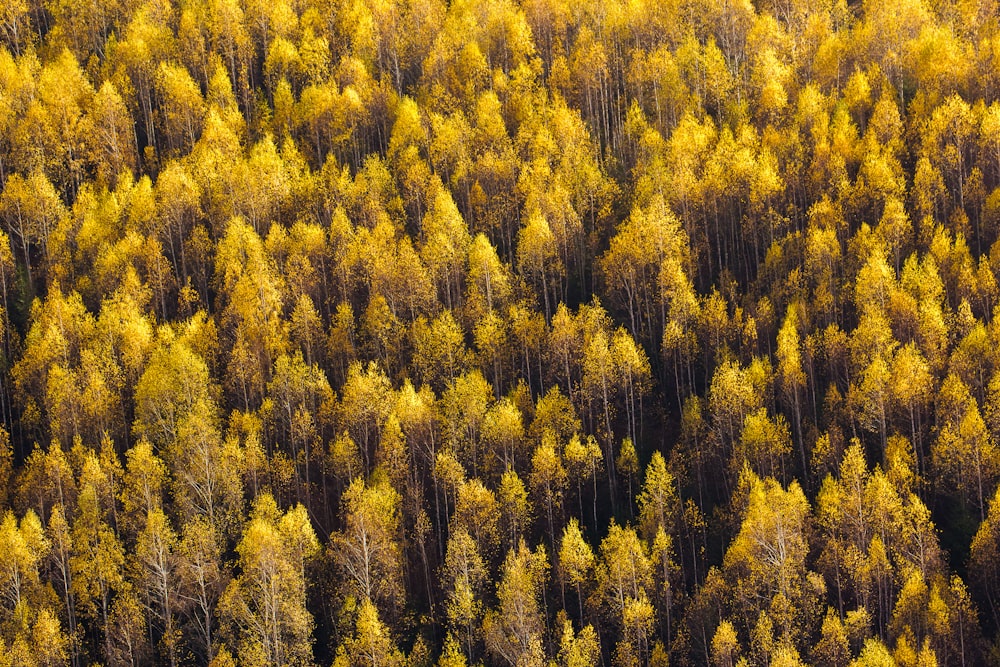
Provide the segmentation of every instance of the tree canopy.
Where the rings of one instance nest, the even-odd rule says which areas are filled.
[[[1000,13],[997,2],[793,0],[6,0],[0,3],[0,665],[549,666],[975,665],[996,662],[1000,651],[1000,293]]]

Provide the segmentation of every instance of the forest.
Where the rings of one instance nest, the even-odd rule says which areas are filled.
[[[0,0],[0,667],[165,665],[337,667],[795,667],[934,667],[1000,664],[1000,12],[996,0]]]

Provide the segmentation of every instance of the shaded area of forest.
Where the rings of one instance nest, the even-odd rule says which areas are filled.
[[[1000,662],[1000,287],[1000,12],[995,1],[636,0],[6,0],[0,7],[0,511],[0,665],[334,665],[338,667],[673,665],[972,665]]]

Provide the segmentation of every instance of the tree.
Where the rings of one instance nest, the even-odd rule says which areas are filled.
[[[557,301],[557,294],[563,291],[559,288],[566,271],[557,254],[553,235],[546,219],[541,213],[536,211],[529,215],[525,225],[518,234],[518,266],[521,272],[541,284],[546,320],[551,317],[553,302]]]
[[[461,461],[466,467],[471,469],[474,476],[478,476],[482,455],[480,445],[482,426],[493,399],[492,389],[478,370],[473,370],[455,378],[441,398],[441,414],[442,428],[445,439],[461,457]]]
[[[126,518],[126,524],[131,531],[138,533],[147,521],[147,517],[154,511],[162,511],[164,489],[167,479],[167,470],[163,461],[154,452],[151,444],[147,439],[142,439],[126,452],[126,467],[121,498],[122,505]]]
[[[48,244],[49,236],[55,229],[60,219],[67,213],[61,198],[45,174],[35,170],[26,179],[18,174],[12,174],[7,178],[0,201],[0,214],[6,224],[8,233],[15,239],[20,248],[25,267],[29,291],[33,290],[33,280],[31,254],[32,246],[41,246],[43,259],[49,260]]]
[[[307,365],[300,352],[291,356],[283,354],[276,359],[271,382],[268,386],[268,394],[273,404],[282,438],[290,450],[296,469],[296,493],[301,493],[299,488],[304,488],[304,497],[308,500],[312,492],[315,451],[323,431],[323,426],[333,422],[333,394],[325,375],[316,364]]]
[[[429,384],[440,392],[466,370],[468,364],[469,356],[464,340],[464,333],[454,318],[450,310],[445,310],[442,314],[429,323],[422,316],[413,323],[412,333],[414,348],[413,363],[421,380]]]
[[[306,665],[312,662],[311,635],[314,621],[306,606],[306,563],[317,553],[319,546],[304,507],[299,505],[282,515],[269,493],[259,495],[236,550],[239,557],[240,574],[229,583],[220,602],[220,614],[228,628],[228,635],[237,648],[241,663],[256,665],[277,664]]]
[[[812,652],[813,659],[820,665],[832,667],[845,667],[848,663],[851,653],[847,633],[843,621],[833,608],[828,608],[822,624],[820,639],[817,643]]]
[[[175,341],[167,347],[160,347],[153,352],[135,390],[136,419],[135,430],[149,439],[153,445],[164,448],[177,438],[181,421],[192,411],[197,403],[208,399],[213,389],[207,364],[203,358],[182,341]]]
[[[125,173],[131,174],[138,167],[138,156],[135,133],[132,120],[125,103],[119,92],[111,81],[104,81],[94,98],[93,104],[88,113],[89,119],[93,125],[93,134],[84,138],[90,143],[97,166],[98,179],[114,187],[120,174]]]
[[[639,526],[645,540],[651,544],[657,532],[661,528],[671,534],[675,532],[679,522],[681,508],[675,478],[668,469],[662,454],[658,451],[653,453],[647,466],[642,490],[637,498],[640,513]]]
[[[535,451],[532,457],[531,472],[529,478],[530,485],[538,498],[539,504],[544,505],[546,509],[553,552],[555,552],[555,511],[561,511],[563,491],[567,483],[566,471],[562,463],[553,434],[545,434],[542,439],[542,443]]]
[[[998,600],[997,596],[1000,591],[1000,545],[1000,507],[995,494],[990,503],[986,518],[980,525],[971,543],[970,560],[970,570],[973,587],[982,607],[989,610],[994,623],[998,623]]]
[[[645,350],[636,343],[633,337],[620,327],[615,332],[612,337],[610,351],[616,367],[618,383],[617,391],[624,403],[630,440],[639,443],[644,419],[643,398],[649,393],[652,381],[652,372]]]
[[[592,625],[588,625],[582,628],[578,633],[574,633],[571,621],[565,621],[559,651],[560,664],[564,667],[581,667],[594,664],[599,660],[600,646],[597,635]]]
[[[402,563],[399,541],[399,494],[385,482],[368,485],[358,476],[343,494],[341,501],[344,529],[333,536],[331,544],[337,564],[343,574],[345,588],[359,599],[369,599],[389,610],[403,598]]]
[[[592,549],[582,536],[578,521],[574,518],[570,520],[564,528],[559,551],[559,571],[561,583],[564,587],[567,583],[576,589],[579,608],[579,618],[582,625],[584,618],[584,585],[590,582],[595,559]]]
[[[653,583],[653,572],[646,548],[633,529],[613,524],[600,546],[601,560],[596,569],[595,603],[606,612],[608,619],[623,635],[617,651],[643,661],[649,653],[650,635],[654,622],[654,612],[650,600]]]
[[[287,336],[280,315],[282,309],[281,278],[266,253],[262,242],[255,229],[242,218],[236,217],[230,220],[216,250],[216,285],[222,296],[221,303],[225,304],[222,317],[223,329],[231,336],[232,344],[227,377],[230,391],[242,399],[245,411],[260,400],[276,359],[287,347]]]
[[[380,619],[377,609],[370,599],[365,598],[361,603],[358,611],[353,635],[338,648],[337,656],[333,664],[337,667],[394,667],[405,664],[402,654],[392,641],[388,629]]]
[[[183,65],[160,62],[156,77],[156,88],[164,117],[164,133],[167,147],[172,151],[183,153],[189,151],[200,135],[206,108],[199,87]]]
[[[541,649],[541,641],[545,626],[539,598],[547,576],[548,562],[543,545],[530,551],[523,539],[508,554],[501,569],[502,577],[497,586],[498,608],[488,611],[483,621],[483,634],[488,651],[497,659],[511,665],[516,665]]]
[[[220,432],[216,408],[209,400],[199,399],[184,418],[178,422],[176,439],[166,447],[166,461],[171,470],[175,502],[179,516],[186,522],[199,516],[220,527],[231,528],[242,503],[239,473],[237,465],[239,453],[231,440],[224,441]]]
[[[708,394],[708,404],[715,436],[720,442],[721,450],[717,454],[728,458],[742,433],[747,416],[763,407],[762,395],[768,390],[769,366],[764,360],[756,359],[746,368],[734,361],[727,361],[719,365],[712,376]]]
[[[473,322],[486,313],[496,309],[502,311],[512,295],[512,277],[509,269],[500,259],[495,248],[484,234],[477,234],[473,239],[468,251],[468,270],[466,278],[466,318]]]
[[[964,383],[954,375],[948,375],[939,393],[938,408],[939,434],[931,449],[932,464],[942,483],[950,485],[963,501],[971,500],[974,509],[978,510],[981,522],[986,517],[986,501],[1000,474],[1000,453],[986,428],[975,400]]]
[[[954,94],[946,99],[935,109],[929,120],[924,140],[929,152],[929,157],[938,159],[945,175],[949,177],[949,185],[956,205],[960,208],[965,209],[966,182],[969,177],[968,145],[972,142],[977,122],[968,103],[959,96]]]
[[[486,314],[483,318],[473,329],[473,335],[478,354],[480,368],[491,376],[497,399],[504,385],[504,370],[507,365],[506,361],[509,356],[507,349],[507,327],[505,322],[497,313],[491,312]]]
[[[577,483],[578,501],[582,519],[583,508],[582,485],[589,478],[593,485],[592,493],[594,528],[598,527],[597,510],[597,474],[603,466],[603,454],[597,441],[591,434],[583,442],[575,432],[569,439],[563,452],[563,458],[565,462],[569,479],[575,479]]]
[[[587,398],[591,414],[595,411],[593,406],[598,406],[603,415],[603,429],[600,433],[605,444],[605,459],[608,464],[609,481],[614,497],[616,475],[615,471],[613,445],[615,438],[612,421],[614,391],[616,386],[616,368],[612,357],[607,333],[599,329],[585,346],[583,365],[583,392]]]
[[[488,489],[477,477],[463,482],[458,488],[454,512],[451,518],[451,526],[467,530],[474,538],[481,553],[488,558],[492,556],[499,540],[498,529],[499,504],[493,492]]]
[[[727,620],[720,623],[712,640],[712,661],[718,667],[735,667],[740,648],[735,629],[731,622]]]
[[[371,361],[366,367],[356,361],[349,366],[347,380],[341,390],[341,424],[359,446],[366,468],[370,468],[378,435],[381,431],[391,409],[391,386],[388,379],[378,365]]]
[[[8,511],[0,524],[0,551],[3,555],[0,565],[0,598],[3,602],[4,614],[7,620],[19,613],[23,613],[23,605],[32,604],[40,591],[39,567],[49,550],[49,544],[42,525],[38,517],[32,510],[28,510],[19,522],[13,512]]]
[[[72,536],[71,529],[65,518],[64,507],[60,505],[53,508],[47,528],[47,532],[51,540],[51,556],[56,579],[61,593],[67,620],[67,628],[70,639],[70,654],[75,665],[78,659],[78,649],[75,638],[77,630],[76,589],[73,583],[74,569],[72,559]]]
[[[30,29],[29,4],[23,0],[19,0],[6,7],[2,15],[0,23],[5,41],[13,54],[17,57],[21,55],[22,44],[26,46],[31,42],[33,35]]]
[[[450,632],[445,639],[442,652],[436,664],[439,667],[466,667],[467,663],[459,643]]]
[[[176,665],[177,660],[177,646],[180,637],[175,622],[178,605],[176,562],[175,554],[177,538],[163,511],[158,508],[148,511],[145,527],[138,537],[136,548],[136,558],[140,567],[143,590],[152,614],[158,621],[162,646],[170,666]]]
[[[790,307],[778,335],[777,341],[778,371],[786,398],[791,404],[793,410],[796,438],[800,450],[803,475],[807,469],[806,452],[805,444],[802,437],[800,395],[806,384],[806,376],[802,367],[798,326],[798,316],[796,311]]]
[[[514,469],[508,468],[504,473],[501,478],[498,490],[498,498],[501,506],[502,518],[505,530],[505,544],[511,549],[523,539],[523,535],[530,527],[530,519],[532,508],[525,485]]]
[[[732,609],[741,615],[745,628],[752,629],[760,616],[765,614],[773,618],[779,638],[787,643],[801,641],[801,634],[818,617],[816,605],[823,586],[819,577],[805,568],[808,548],[809,516],[808,502],[797,482],[792,482],[786,491],[775,479],[761,479],[751,472],[744,471],[740,484],[748,495],[739,532],[727,550],[724,562],[724,574],[731,578],[734,593],[737,597]]]
[[[674,546],[674,536],[679,534],[681,521],[681,505],[674,477],[667,469],[662,455],[655,451],[647,467],[643,487],[637,499],[640,511],[639,520],[640,531],[650,548],[650,555],[655,567],[656,592],[654,600],[662,611],[662,616],[666,626],[666,638],[670,639],[674,618],[674,607],[683,589],[683,578],[675,561]]]
[[[255,232],[263,238],[268,236],[272,228],[271,224],[277,217],[291,193],[291,176],[292,166],[285,163],[287,155],[280,154],[271,135],[266,135],[250,148],[248,159],[238,162],[232,177],[235,212],[245,218]]]
[[[523,460],[527,452],[525,445],[525,431],[522,411],[507,397],[501,399],[490,408],[484,417],[482,428],[482,439],[484,444],[493,454],[496,464],[490,467],[496,470],[501,467],[506,469]],[[502,455],[497,455],[498,450]]]
[[[932,377],[929,366],[917,347],[912,343],[908,343],[895,355],[892,376],[894,381],[893,394],[894,401],[898,406],[906,411],[910,424],[911,440],[918,455],[918,468],[923,467],[920,458],[923,454],[921,420],[922,413],[927,409],[932,390]]]
[[[482,603],[483,589],[487,580],[487,571],[476,542],[464,528],[457,528],[449,537],[444,566],[442,572],[446,582],[445,590],[447,595],[447,618],[454,632],[460,636],[464,634],[464,647],[465,655],[469,660],[473,660],[477,643],[477,628],[482,611]]]
[[[127,665],[144,660],[150,660],[154,654],[151,648],[144,608],[130,585],[126,584],[118,593],[112,606],[110,619],[111,631],[107,660],[110,665]]]
[[[214,634],[217,603],[227,584],[227,571],[222,561],[219,537],[212,525],[202,518],[184,524],[177,550],[177,574],[180,584],[178,594],[185,602],[191,622],[198,637],[198,650],[210,664],[215,654]]]
[[[448,190],[438,182],[432,180],[429,210],[422,220],[420,229],[423,242],[420,251],[421,257],[431,274],[440,294],[442,303],[450,310],[461,306],[462,294],[461,287],[465,272],[471,238],[468,228]]]
[[[123,575],[125,559],[123,546],[112,528],[106,521],[106,510],[101,506],[99,486],[107,485],[95,456],[91,453],[86,464],[89,480],[81,486],[78,502],[78,514],[72,526],[72,549],[69,564],[72,575],[73,596],[81,614],[96,624],[103,636],[103,649],[106,656],[111,654],[114,631],[111,625],[111,617],[113,596],[125,583]]]
[[[662,267],[684,266],[687,260],[684,249],[686,239],[679,222],[670,211],[663,200],[657,198],[645,209],[635,208],[627,221],[620,226],[601,262],[608,284],[609,290],[624,306],[628,314],[631,334],[647,344],[660,343],[652,337],[654,331],[662,331],[665,325],[665,307],[658,288]]]
[[[784,476],[785,461],[792,448],[788,426],[783,416],[779,415],[774,420],[768,416],[765,408],[760,408],[745,417],[740,439],[736,446],[731,466],[735,471],[747,464],[758,474],[772,476]]]

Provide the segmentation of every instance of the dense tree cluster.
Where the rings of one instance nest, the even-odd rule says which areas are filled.
[[[581,0],[2,0],[0,12],[0,665],[333,665],[337,667],[672,665],[971,666],[1000,660],[1000,294],[1000,7],[995,0]]]

